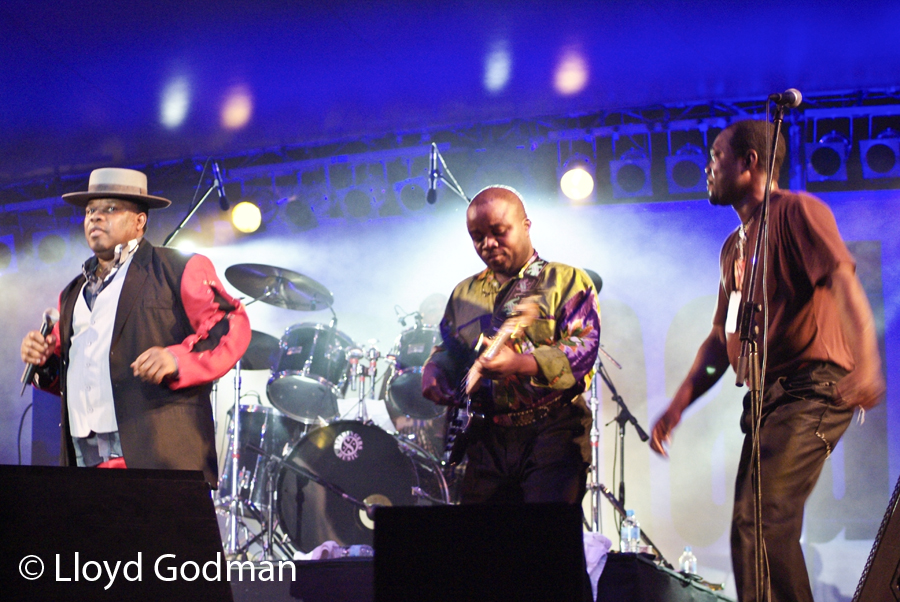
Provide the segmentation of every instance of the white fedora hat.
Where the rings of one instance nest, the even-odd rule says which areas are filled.
[[[167,199],[147,194],[147,178],[145,174],[135,170],[120,168],[102,168],[91,171],[89,182],[88,191],[63,194],[62,199],[66,202],[79,207],[85,207],[90,200],[98,198],[116,198],[132,201],[154,209],[167,207],[172,203]]]

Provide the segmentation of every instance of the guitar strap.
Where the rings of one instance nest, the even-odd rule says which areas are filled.
[[[521,270],[518,279],[509,286],[505,292],[496,299],[491,320],[491,336],[497,333],[505,321],[514,313],[515,309],[525,297],[532,295],[537,291],[539,278],[547,262],[535,254]]]

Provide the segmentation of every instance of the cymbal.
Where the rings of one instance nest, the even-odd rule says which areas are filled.
[[[274,306],[292,310],[311,311],[326,309],[333,304],[333,295],[328,289],[311,278],[289,270],[261,264],[237,264],[226,269],[225,274],[226,279],[239,290],[255,299]]]
[[[253,330],[250,343],[248,348],[241,359],[241,366],[242,370],[267,370],[271,369],[276,360],[279,347],[279,339],[271,335],[259,331]]]

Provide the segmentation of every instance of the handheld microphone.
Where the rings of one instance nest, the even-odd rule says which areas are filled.
[[[59,314],[56,308],[47,308],[43,314],[42,319],[42,323],[40,333],[42,337],[46,337],[51,331],[53,327],[59,318]],[[33,382],[34,376],[37,370],[38,365],[28,363],[21,379],[23,386],[19,396],[23,395],[26,388],[29,383]]]
[[[226,196],[224,185],[220,169],[217,163],[213,161],[212,165],[213,179],[219,198],[219,204],[222,211],[226,211],[230,208],[230,204]]]
[[[431,148],[429,164],[429,186],[426,197],[427,204],[435,204],[437,199],[437,185],[439,174],[437,164],[438,149],[436,143],[432,143]]]
[[[774,93],[769,95],[768,99],[775,102],[776,104],[784,106],[788,108],[796,108],[802,103],[802,94],[797,89],[791,88],[780,94]]]

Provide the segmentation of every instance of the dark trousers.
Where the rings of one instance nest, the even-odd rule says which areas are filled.
[[[466,451],[467,465],[461,489],[461,503],[531,503],[564,502],[580,505],[586,489],[587,468],[590,462],[590,435],[591,415],[582,397],[578,396],[573,402],[555,410],[546,418],[526,426],[514,427],[502,427],[487,421],[474,430]]]
[[[800,541],[805,503],[818,479],[825,461],[852,420],[853,409],[837,407],[835,385],[847,372],[831,364],[819,363],[776,379],[764,392],[760,431],[762,510],[763,532],[771,581],[771,602],[812,602],[813,598]],[[743,602],[756,602],[754,514],[754,486],[752,480],[752,444],[750,424],[749,393],[745,398],[741,426],[745,436],[736,482],[731,540],[732,560],[739,600]]]

